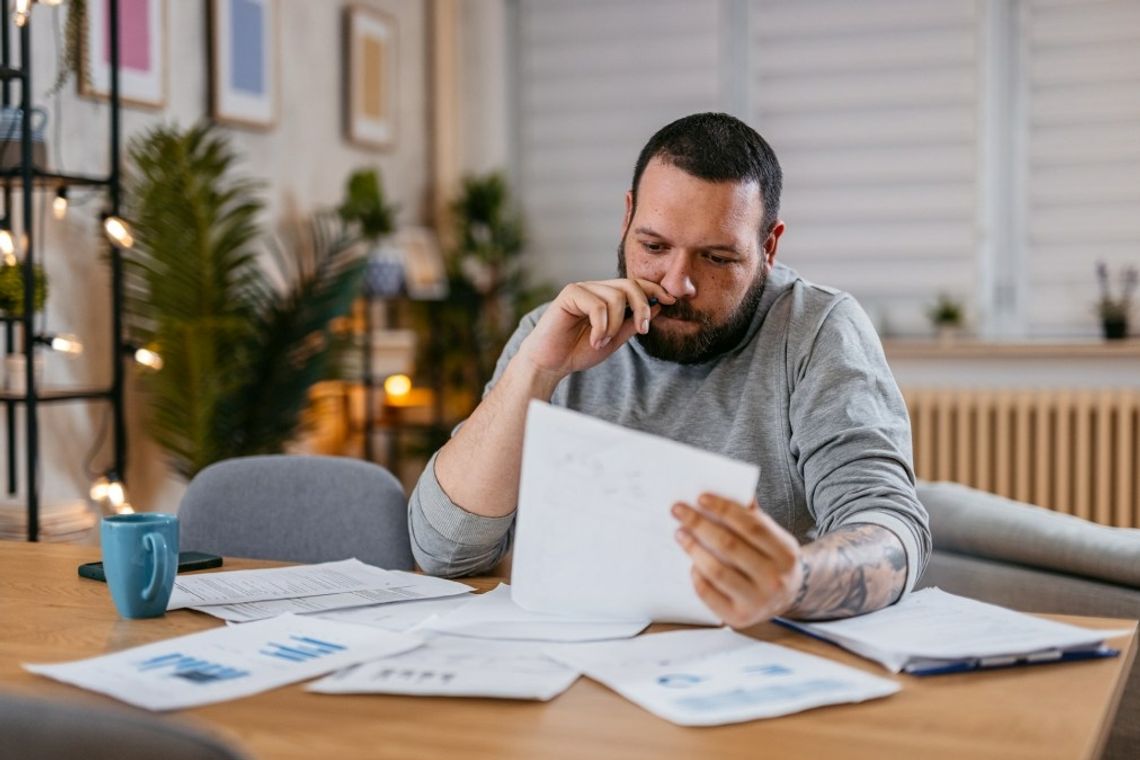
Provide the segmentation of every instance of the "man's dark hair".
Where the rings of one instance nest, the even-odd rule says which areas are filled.
[[[631,187],[632,209],[636,210],[638,187],[642,174],[650,161],[657,157],[700,179],[715,182],[729,181],[756,182],[759,186],[763,208],[763,216],[760,233],[762,243],[778,219],[782,179],[782,172],[776,156],[769,144],[752,128],[737,118],[723,113],[700,113],[681,118],[665,126],[652,136],[639,155],[636,163]]]

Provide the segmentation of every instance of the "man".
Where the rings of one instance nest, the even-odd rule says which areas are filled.
[[[553,301],[525,317],[504,351],[482,402],[453,438],[432,458],[411,497],[409,515],[413,552],[425,571],[446,576],[487,572],[509,549],[517,500],[525,413],[529,399],[542,399],[616,423],[759,464],[760,480],[753,506],[705,493],[696,504],[673,504],[678,543],[692,559],[692,580],[697,594],[728,626],[745,627],[780,615],[808,619],[846,617],[890,605],[915,584],[931,547],[927,515],[915,496],[907,415],[875,332],[851,296],[808,283],[774,260],[785,225],[778,218],[782,173],[771,147],[750,127],[726,114],[699,114],[679,119],[654,135],[639,155],[627,200],[619,251],[619,279],[570,284]]]

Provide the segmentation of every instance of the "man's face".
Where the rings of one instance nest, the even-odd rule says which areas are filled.
[[[664,306],[646,334],[636,336],[650,356],[681,363],[699,363],[724,352],[739,342],[750,323],[775,257],[777,243],[785,225],[777,223],[762,245],[758,235],[764,214],[759,189],[755,182],[711,182],[700,179],[656,157],[649,162],[639,181],[637,209],[632,209],[632,195],[628,192],[622,240],[618,250],[619,276],[656,281],[678,300],[674,305]]]

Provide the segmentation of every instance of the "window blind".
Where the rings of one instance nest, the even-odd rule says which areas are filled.
[[[723,51],[720,38],[724,10],[720,0],[582,0],[564,3],[520,0],[516,9],[515,38],[517,75],[515,168],[529,239],[528,249],[537,275],[559,286],[569,281],[614,276],[624,201],[638,151],[656,129],[689,112],[724,109]]]
[[[1026,124],[1024,289],[1026,294],[1026,319],[1031,335],[1093,335],[1101,329],[1094,308],[1098,295],[1093,265],[1100,259],[1108,264],[1118,287],[1120,273],[1125,264],[1140,265],[1140,4],[1132,0],[1023,0],[1021,16]]]
[[[773,144],[784,170],[785,186],[781,215],[788,225],[779,257],[811,280],[846,290],[858,297],[882,331],[911,333],[929,330],[924,311],[941,291],[971,303],[980,291],[978,234],[980,54],[981,9],[975,0],[818,0],[808,3],[785,0],[751,0],[750,99],[753,125]]]

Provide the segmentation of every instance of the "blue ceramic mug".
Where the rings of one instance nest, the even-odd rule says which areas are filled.
[[[144,618],[164,615],[172,591],[177,570],[179,547],[178,519],[172,514],[138,513],[112,516],[104,518],[101,525],[101,539],[104,570],[113,601],[120,615],[125,618]]]

